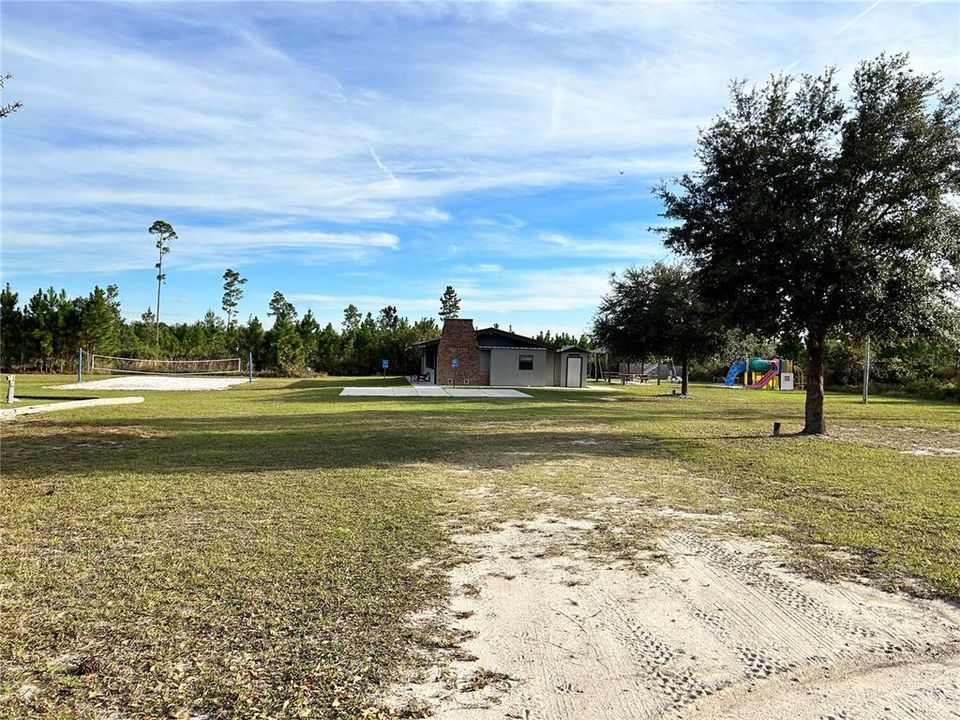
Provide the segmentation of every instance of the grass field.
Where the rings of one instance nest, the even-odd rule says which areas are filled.
[[[671,386],[615,387],[608,391],[531,390],[532,400],[339,398],[343,385],[402,384],[402,379],[265,380],[217,393],[143,393],[146,403],[19,419],[2,427],[3,500],[0,504],[0,716],[88,717],[96,710],[117,711],[120,717],[379,717],[377,696],[399,667],[444,638],[424,637],[405,622],[410,613],[441,601],[447,591],[445,571],[460,558],[448,539],[452,529],[548,511],[576,518],[606,496],[637,498],[653,506],[737,513],[743,534],[780,534],[789,540],[797,564],[816,574],[865,574],[888,586],[960,600],[960,408],[955,404],[880,398],[863,407],[856,396],[828,395],[829,439],[769,436],[775,419],[790,433],[802,427],[802,395],[695,386],[686,401],[670,395]],[[645,520],[624,521],[627,532],[596,532],[597,551],[627,557],[661,531]],[[84,395],[42,388],[71,379],[21,376],[17,388],[24,396]]]

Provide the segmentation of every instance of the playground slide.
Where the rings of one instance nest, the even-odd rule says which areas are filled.
[[[736,378],[746,370],[746,365],[744,360],[740,359],[733,363],[725,378],[725,385],[730,386],[734,385]]]
[[[773,366],[756,382],[748,386],[751,389],[761,389],[765,387],[767,383],[768,383],[779,374],[779,367]]]

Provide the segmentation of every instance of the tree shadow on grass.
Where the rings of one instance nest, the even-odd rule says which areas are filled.
[[[288,385],[284,389],[293,390],[310,389],[356,387],[406,387],[410,385],[405,377],[391,376],[384,377],[374,376],[363,376],[359,377],[327,377],[297,380]]]
[[[95,396],[71,395],[26,395],[16,394],[16,401],[33,400],[66,401],[86,400],[99,399]]]
[[[14,436],[4,440],[4,475],[9,479],[111,473],[159,474],[349,469],[387,469],[419,463],[440,463],[480,469],[506,469],[530,463],[596,457],[667,457],[655,441],[598,426],[593,429],[525,429],[523,419],[493,425],[468,418],[417,420],[386,422],[380,417],[368,414],[357,417],[327,416],[282,416],[263,419],[227,417],[133,421],[105,426],[102,433],[88,425],[63,424],[37,438]]]

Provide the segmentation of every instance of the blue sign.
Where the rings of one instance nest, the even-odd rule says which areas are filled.
[[[386,370],[389,366],[389,360],[387,359],[382,359],[382,368]]]
[[[452,368],[456,369],[457,368],[459,367],[460,362],[458,358],[453,358],[451,361]]]

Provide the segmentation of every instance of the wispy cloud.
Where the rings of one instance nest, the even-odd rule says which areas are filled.
[[[555,135],[560,128],[563,114],[566,102],[565,97],[563,81],[562,77],[557,77],[555,85],[551,110],[550,123],[548,130],[548,135]]]
[[[724,107],[731,77],[760,82],[779,70],[816,71],[835,64],[848,74],[858,60],[886,51],[912,51],[916,67],[958,81],[956,11],[949,3],[467,3],[457,4],[233,3],[65,3],[5,2],[2,34],[4,65],[25,108],[3,124],[2,273],[25,283],[86,282],[81,274],[149,272],[152,263],[143,230],[157,217],[171,221],[184,238],[171,257],[171,273],[189,270],[216,280],[218,268],[241,263],[292,293],[314,294],[320,265],[329,297],[410,298],[425,312],[448,281],[484,275],[473,298],[478,312],[539,313],[559,325],[584,323],[589,310],[543,283],[534,292],[528,278],[602,276],[597,264],[619,265],[662,257],[666,250],[644,228],[656,220],[649,185],[693,168],[696,131]],[[146,306],[150,293],[130,289],[133,303]],[[376,278],[350,274],[373,267],[384,273]]]

